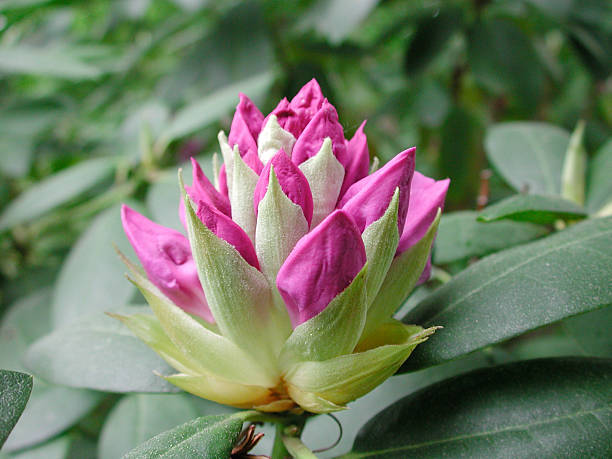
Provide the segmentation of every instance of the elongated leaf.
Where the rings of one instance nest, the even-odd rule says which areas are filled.
[[[605,205],[612,201],[612,180],[610,180],[610,172],[612,169],[612,140],[610,140],[601,147],[589,165],[588,171],[587,192],[587,199],[586,203],[587,207],[590,212],[596,212]]]
[[[177,390],[154,373],[165,374],[173,373],[172,369],[148,347],[137,338],[120,322],[99,312],[83,318],[77,322],[58,329],[35,342],[30,348],[26,356],[26,364],[38,375],[47,380],[70,387],[85,388],[114,392],[169,392]],[[147,307],[125,307],[112,312],[128,315],[148,311]]]
[[[32,388],[33,381],[32,376],[22,373],[4,370],[0,370],[0,448],[4,444],[9,434],[17,422],[23,411],[29,398]]]
[[[435,264],[443,264],[475,256],[481,256],[530,241],[547,233],[546,228],[529,223],[508,221],[488,223],[477,222],[478,213],[471,211],[459,211],[442,215],[435,244],[434,257]]]
[[[169,395],[145,394],[132,394],[126,396],[115,406],[106,419],[100,437],[98,448],[98,459],[114,459],[118,458],[154,436],[197,417],[198,413],[190,398],[182,394]]]
[[[489,222],[507,219],[512,220],[529,222],[543,224],[551,224],[560,219],[567,220],[576,220],[586,218],[586,211],[580,206],[568,200],[555,196],[517,194],[488,207],[481,212],[478,217],[478,221]]]
[[[61,205],[77,197],[82,193],[88,190],[109,176],[112,172],[116,159],[105,157],[84,161],[49,177],[36,184],[23,193],[10,204],[0,216],[0,231],[22,223],[28,222]]]
[[[173,140],[191,133],[217,120],[231,110],[238,102],[237,94],[242,91],[252,97],[266,91],[273,79],[273,75],[270,71],[252,76],[245,80],[234,83],[190,104],[179,111],[161,135],[160,142],[166,144]]]
[[[28,449],[5,456],[0,451],[0,459],[68,459],[69,457],[71,445],[74,442],[70,435],[65,435],[45,443]]]
[[[454,457],[477,458],[506,457],[586,457],[609,457],[612,452],[610,433],[612,426],[612,360],[568,358],[535,360],[479,370],[432,385],[395,403],[370,420],[360,432],[354,444],[352,452],[344,457],[354,459],[363,457],[387,459],[413,457],[425,458]]]
[[[124,278],[125,269],[113,249],[113,243],[129,257],[133,257],[133,251],[123,231],[120,215],[120,206],[117,205],[98,215],[73,247],[60,272],[55,288],[53,300],[53,322],[55,326],[67,325],[85,315],[97,312],[103,312],[127,303],[135,292],[135,287]],[[136,204],[136,210],[142,209]]]
[[[484,144],[488,159],[509,184],[513,186],[516,190],[536,194],[548,194],[559,195],[561,188],[561,173],[566,150],[569,142],[569,134],[564,130],[555,126],[536,122],[510,122],[495,125],[488,130]]]
[[[612,358],[612,335],[610,331],[612,328],[612,306],[608,306],[604,308],[566,320],[563,324],[564,328],[579,346],[584,353],[590,356],[594,356]]]
[[[468,60],[476,81],[492,92],[499,94],[506,94],[517,97],[523,106],[533,107],[540,97],[541,89],[544,82],[544,77],[539,58],[529,38],[516,26],[508,21],[496,19],[490,19],[486,21],[478,21],[470,31],[468,38]]]
[[[71,426],[94,407],[104,395],[98,392],[54,386],[35,378],[30,399],[19,421],[6,441],[3,450],[8,451],[18,450],[41,442],[50,438]],[[47,289],[34,293],[16,302],[5,315],[0,330],[0,367],[18,371],[26,371],[21,361],[28,346],[34,341],[50,331],[50,293]]]
[[[154,437],[123,456],[123,459],[147,459],[162,458],[169,459],[173,458],[180,459],[215,459],[228,457],[236,441],[241,429],[243,421],[240,413],[236,415],[218,415],[202,417],[184,424]]]
[[[91,79],[100,76],[101,70],[80,60],[75,56],[70,54],[70,50],[66,49],[44,48],[19,44],[11,47],[4,47],[0,48],[0,73],[17,74],[57,77],[74,80]]]
[[[437,325],[446,327],[432,336],[426,346],[420,346],[408,361],[405,369],[415,369],[437,364],[466,354],[550,323],[611,304],[610,273],[612,269],[612,217],[587,220],[549,237],[490,256],[473,265],[442,286],[406,315],[403,322],[429,326]]]

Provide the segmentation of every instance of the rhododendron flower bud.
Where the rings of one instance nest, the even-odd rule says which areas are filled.
[[[150,305],[154,316],[123,316],[119,318],[178,372],[164,377],[173,384],[196,395],[227,405],[273,412],[292,410],[322,413],[344,409],[347,403],[369,392],[397,370],[416,346],[436,330],[401,323],[392,317],[419,280],[427,278],[430,254],[449,180],[435,181],[415,172],[415,148],[405,150],[369,176],[369,152],[363,123],[350,140],[346,139],[335,108],[327,101],[315,79],[310,81],[290,101],[284,98],[266,118],[246,96],[241,94],[228,137],[221,131],[218,138],[224,161],[214,187],[194,160],[193,184],[186,188],[179,173],[181,210],[188,237],[154,223],[126,207],[122,216],[125,230],[143,266],[144,272],[126,259],[132,281],[137,284]]]

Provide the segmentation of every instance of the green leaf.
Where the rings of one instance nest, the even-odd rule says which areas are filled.
[[[5,456],[0,453],[0,459],[68,459],[73,441],[70,435],[65,435],[38,446],[31,448]]]
[[[478,213],[473,211],[459,211],[457,212],[447,213],[442,216],[438,233],[435,243],[434,260],[435,264],[444,264],[474,256],[482,256],[535,239],[547,233],[547,229],[530,223],[507,221],[484,223],[477,221]]]
[[[313,4],[309,10],[305,13],[300,22],[298,27],[302,30],[312,28],[335,45],[339,44],[367,17],[371,10],[375,8],[380,0],[363,0],[359,2],[354,2],[350,0],[319,0]]]
[[[198,413],[190,398],[182,394],[169,395],[139,394],[132,394],[124,397],[113,408],[106,419],[100,435],[98,446],[98,459],[114,459],[119,458],[134,448],[158,434],[198,417]]]
[[[585,204],[585,187],[587,159],[587,154],[583,144],[585,122],[580,119],[570,138],[564,161],[561,180],[561,195],[567,199],[572,201],[581,206]]]
[[[61,270],[56,282],[53,300],[53,322],[56,327],[70,324],[84,315],[106,311],[129,302],[135,291],[134,286],[126,280],[124,275],[125,269],[113,249],[113,243],[124,253],[132,257],[133,251],[124,233],[120,216],[120,205],[116,205],[98,215],[72,248]]]
[[[610,402],[612,395],[612,360],[566,358],[562,359],[544,359],[515,363],[471,372],[430,386],[395,403],[371,419],[361,430],[347,459],[382,457],[387,459],[413,457],[425,458],[454,457],[486,458],[493,457],[585,457],[608,457],[612,452],[609,433],[612,426],[612,409]]]
[[[530,40],[517,26],[506,20],[494,19],[476,23],[470,31],[468,37],[468,59],[471,70],[477,82],[493,93],[517,97],[522,106],[533,107],[540,98],[544,81],[544,76],[540,60]]]
[[[37,47],[21,44],[8,47],[0,47],[0,73],[11,74],[19,74],[54,77],[75,80],[92,79],[101,76],[101,70],[89,64],[70,54],[70,50],[50,47]]]
[[[29,398],[32,388],[33,380],[32,376],[22,373],[4,370],[0,370],[0,448],[2,446],[24,410]]]
[[[55,383],[78,388],[89,388],[103,391],[118,392],[171,392],[177,390],[156,374],[168,374],[172,372],[168,365],[118,321],[99,312],[83,317],[77,322],[58,329],[35,342],[30,348],[26,356],[26,363],[38,376]],[[127,314],[147,312],[149,308],[132,306],[112,311],[116,313]]]
[[[430,10],[425,10],[425,15],[418,21],[416,30],[413,35],[406,51],[404,59],[404,65],[406,70],[409,75],[414,75],[419,73],[426,69],[429,64],[445,49],[448,42],[455,32],[461,28],[463,23],[463,17],[461,8],[451,7],[445,8],[436,8],[434,15]]]
[[[596,212],[612,201],[612,180],[610,180],[610,172],[612,169],[612,138],[600,148],[595,156],[590,162],[588,169],[587,192],[586,208],[592,213]]]
[[[229,457],[243,425],[242,413],[233,415],[218,415],[202,417],[184,424],[154,437],[126,454],[122,459],[149,459],[162,458],[169,459],[173,458],[180,459],[215,459]]]
[[[485,222],[489,222],[507,219],[510,220],[528,222],[539,224],[552,224],[559,219],[566,220],[578,220],[586,218],[587,214],[582,207],[572,202],[557,196],[534,195],[518,194],[501,201],[484,209],[478,216],[478,221]]]
[[[239,91],[253,97],[265,93],[272,82],[274,77],[273,72],[265,72],[216,90],[206,97],[195,101],[178,111],[167,127],[160,136],[160,144],[165,145],[176,139],[187,135],[216,121],[237,105]]]
[[[407,364],[407,369],[421,368],[459,357],[474,351],[568,317],[593,310],[612,303],[612,291],[609,287],[612,267],[612,217],[584,221],[546,238],[490,256],[471,266],[438,289],[407,314],[403,321],[428,326],[443,326],[444,329],[435,334],[426,345],[419,347]]]
[[[104,395],[98,392],[54,386],[34,378],[33,389],[28,403],[24,412],[4,445],[4,450],[9,451],[18,450],[41,442],[50,438],[71,426],[93,408]],[[34,341],[50,331],[50,293],[47,289],[31,294],[12,305],[4,316],[0,331],[0,367],[23,372],[25,368],[21,362],[27,348]]]
[[[592,356],[612,358],[612,335],[610,331],[612,328],[612,307],[608,306],[601,309],[565,320],[563,324],[564,328],[567,332],[578,344],[585,354]]]
[[[103,157],[85,161],[46,178],[32,186],[9,204],[0,216],[0,231],[7,229],[19,224],[29,222],[53,209],[74,199],[110,176],[113,171],[116,162],[116,158]]]
[[[569,142],[569,135],[565,130],[549,124],[534,122],[508,122],[495,125],[488,130],[484,144],[488,159],[505,180],[518,191],[538,194],[559,195],[561,190],[561,174],[565,155]]]

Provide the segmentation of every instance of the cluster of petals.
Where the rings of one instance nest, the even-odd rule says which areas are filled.
[[[211,182],[192,158],[193,179],[178,207],[186,234],[157,224],[124,205],[122,212],[123,226],[149,281],[163,297],[198,321],[202,329],[228,340],[250,359],[265,368],[261,390],[246,396],[232,384],[247,386],[248,374],[242,381],[231,369],[219,375],[209,368],[196,372],[177,364],[173,365],[185,378],[198,376],[200,384],[170,380],[184,389],[223,403],[272,411],[296,408],[323,413],[337,409],[363,392],[354,390],[346,396],[323,396],[324,389],[308,389],[304,363],[320,363],[348,355],[364,354],[377,348],[379,327],[389,326],[393,306],[379,303],[404,301],[406,292],[391,300],[384,296],[384,279],[396,261],[413,250],[426,238],[443,205],[449,180],[435,181],[415,171],[415,148],[406,149],[376,171],[370,171],[370,157],[363,123],[350,140],[345,138],[335,107],[324,97],[316,80],[309,81],[291,100],[284,99],[265,117],[248,97],[242,93],[227,138],[222,131],[218,136],[224,162]],[[335,320],[325,309],[342,311],[343,296],[352,294],[363,304],[343,320],[352,335],[341,345],[342,329],[334,336],[313,336],[324,344],[302,343],[309,351],[299,347],[300,332],[310,326],[320,331]],[[430,272],[429,243],[424,254],[418,255],[421,263],[417,277],[426,281]],[[246,314],[261,339],[246,336],[239,323]],[[209,381],[216,378],[241,395],[234,399]],[[172,342],[172,334],[156,312],[162,327]],[[414,329],[414,344],[422,341],[419,329]],[[214,255],[222,253],[228,258],[227,266]],[[227,302],[245,303],[246,311]],[[396,358],[385,370],[399,366]],[[334,353],[330,346],[345,348]],[[236,277],[242,285],[232,285]]]

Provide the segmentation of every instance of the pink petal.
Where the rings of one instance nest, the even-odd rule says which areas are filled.
[[[262,126],[263,119],[263,115],[251,100],[245,94],[239,93],[240,101],[236,109],[232,122],[228,139],[228,143],[232,148],[237,144],[240,151],[240,155],[243,156],[250,150],[257,152],[257,139]]]
[[[253,150],[249,150],[242,158],[245,163],[257,174],[260,175],[264,166],[257,153],[257,149]]]
[[[297,112],[291,107],[287,99],[283,98],[274,110],[267,115],[261,127],[265,126],[270,116],[275,115],[280,126],[285,130],[291,133],[295,137],[297,138],[303,130],[303,126],[308,122],[302,119],[301,119]]]
[[[311,222],[313,213],[313,200],[312,195],[308,181],[304,175],[300,170],[289,158],[285,152],[281,149],[265,166],[256,185],[254,193],[254,202],[255,212],[257,216],[259,203],[264,197],[268,187],[271,166],[273,166],[276,176],[283,191],[291,201],[302,208],[305,217],[309,226]]]
[[[402,234],[409,205],[410,189],[411,180],[414,172],[415,160],[415,149],[414,147],[399,154],[379,170],[355,183],[350,187],[340,201],[338,207],[346,211],[351,215],[362,232],[368,226],[382,216],[388,207],[396,188],[399,187],[400,191],[398,215],[398,231]]]
[[[438,208],[443,209],[446,194],[450,180],[448,179],[436,181],[421,174],[415,171],[412,181],[410,195],[410,201],[405,225],[398,244],[396,255],[403,253],[422,239],[433,222],[437,213]],[[418,284],[424,283],[429,279],[431,271],[431,257],[429,257],[425,268],[419,279]]]
[[[229,199],[229,192],[227,184],[227,177],[226,168],[225,164],[222,164],[219,170],[219,192],[223,195]]]
[[[195,202],[204,201],[217,209],[231,218],[231,209],[229,199],[225,196],[217,191],[214,186],[209,180],[202,170],[195,158],[191,158],[193,174],[193,179],[192,186],[185,188],[191,199]],[[185,209],[183,200],[181,198],[179,205],[179,216],[184,227],[185,225]]]
[[[259,264],[254,247],[250,239],[243,229],[231,219],[203,201],[199,201],[196,206],[198,206],[197,215],[210,231],[211,231],[218,237],[224,240],[234,247],[249,264],[258,269],[259,269]]]
[[[366,121],[364,121],[355,133],[353,137],[347,144],[347,154],[349,162],[346,166],[344,180],[339,195],[340,199],[352,184],[360,180],[368,175],[369,165],[370,159],[366,136],[363,131]]]
[[[153,222],[124,204],[121,210],[121,214],[124,230],[144,269],[151,282],[155,285],[174,303],[189,313],[197,315],[212,323],[214,319],[209,309],[203,292],[187,238],[175,230],[164,227]]]
[[[293,162],[298,165],[317,154],[320,149],[324,139],[330,136],[332,143],[332,149],[334,154],[340,163],[346,168],[350,161],[347,154],[347,149],[342,126],[338,121],[338,116],[336,110],[330,103],[325,100],[320,110],[315,115],[305,128],[298,138],[293,148],[292,157]]]
[[[322,107],[325,98],[317,81],[314,78],[305,84],[291,101],[290,106],[298,115],[301,122],[301,126],[300,133],[308,123]]]
[[[340,209],[332,213],[311,232],[302,238],[296,245],[280,269],[277,278],[277,287],[286,304],[293,326],[297,326],[320,313],[340,293],[347,288],[366,263],[365,248],[358,229],[348,214]]]

